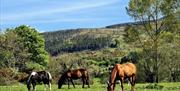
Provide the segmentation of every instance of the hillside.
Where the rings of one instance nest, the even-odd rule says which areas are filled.
[[[115,47],[116,45],[116,41],[114,40],[120,38],[123,33],[124,28],[80,28],[82,29],[77,29],[61,30],[53,32],[47,32],[43,33],[43,35],[45,39],[46,50],[52,55],[54,56],[59,54],[62,53],[67,52],[71,52],[87,50],[96,50],[101,49],[107,47]]]
[[[108,28],[119,28],[123,29],[128,26],[137,25],[142,25],[142,22],[128,22],[126,23],[115,24],[111,25],[105,27]]]

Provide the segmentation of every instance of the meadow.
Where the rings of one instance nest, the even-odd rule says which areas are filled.
[[[157,84],[143,83],[137,83],[135,89],[136,87],[136,91],[180,91],[180,82],[176,82],[170,83],[170,82],[168,83],[158,83],[158,86]],[[107,91],[107,85],[105,84],[100,84],[99,80],[95,78],[94,83],[90,88],[84,87],[86,88],[82,88],[81,89],[82,85],[76,85],[76,88],[73,88],[72,84],[70,87],[70,89],[68,89],[67,85],[63,85],[62,89],[58,89],[57,84],[53,84],[52,86],[52,90],[50,91]],[[18,85],[8,86],[0,86],[0,91],[27,91],[26,85],[22,84],[16,84]],[[44,86],[42,85],[37,85],[36,91],[44,91]],[[126,84],[124,84],[125,90],[126,91],[130,91],[130,84],[129,86],[126,82]],[[118,84],[117,83],[115,91],[120,91],[120,85]],[[48,91],[47,89],[46,91]]]

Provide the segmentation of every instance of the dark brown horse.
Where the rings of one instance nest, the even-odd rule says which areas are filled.
[[[70,81],[75,89],[75,86],[73,82],[73,79],[82,79],[83,84],[82,88],[84,88],[84,84],[87,84],[90,89],[89,82],[89,74],[87,70],[85,69],[80,68],[82,69],[70,70],[69,70],[64,73],[63,73],[58,82],[58,88],[60,89],[67,79],[68,83],[68,88],[70,88],[70,87],[69,83]]]
[[[121,85],[122,91],[124,91],[123,84],[124,81],[127,77],[131,84],[131,91],[134,91],[135,82],[136,72],[136,66],[132,63],[127,62],[129,63],[120,64],[116,64],[112,70],[111,73],[110,78],[108,84],[108,89],[107,87],[108,91],[114,91],[115,87],[116,80],[120,80],[121,81]]]

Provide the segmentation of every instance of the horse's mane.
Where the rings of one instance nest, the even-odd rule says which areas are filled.
[[[121,60],[120,64],[123,64],[129,62],[135,64],[137,63],[137,58],[125,56],[121,58]]]

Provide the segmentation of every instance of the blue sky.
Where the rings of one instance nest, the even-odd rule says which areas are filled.
[[[128,4],[129,0],[0,0],[0,29],[5,30],[3,29],[15,27],[24,24],[29,25],[37,29],[41,32],[48,31],[54,31],[63,29],[84,28],[96,28],[103,27],[109,25],[120,23],[129,22],[133,20],[126,14],[126,12],[125,8]]]

